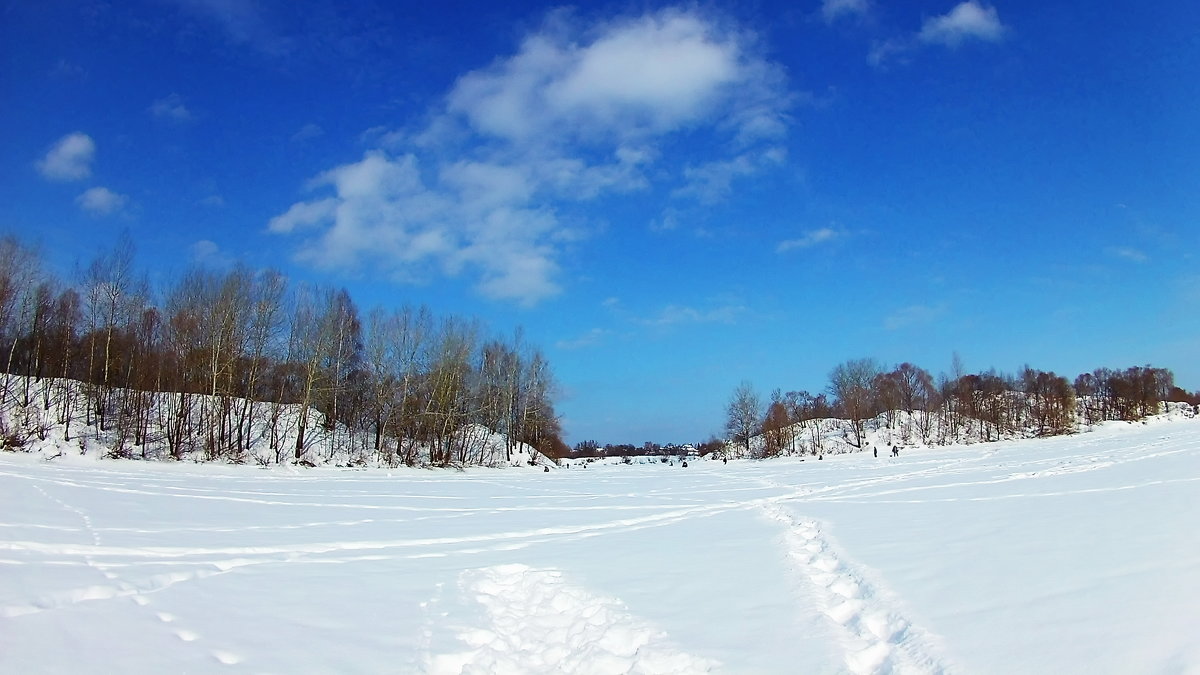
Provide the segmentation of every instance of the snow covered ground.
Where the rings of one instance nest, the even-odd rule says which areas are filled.
[[[561,469],[349,471],[101,461],[71,453],[47,462],[44,454],[0,454],[0,672],[547,673],[1132,673],[1200,673],[1200,419],[1109,425],[1079,436],[903,451],[897,460],[862,453],[817,460],[693,461],[688,468],[658,464]]]

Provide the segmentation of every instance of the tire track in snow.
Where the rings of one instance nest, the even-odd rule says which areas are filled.
[[[935,637],[906,618],[889,591],[878,584],[871,583],[855,564],[837,553],[833,544],[821,531],[814,520],[796,518],[778,502],[764,505],[764,513],[786,526],[784,540],[790,557],[798,564],[807,582],[813,589],[823,612],[833,624],[843,646],[847,670],[857,675],[882,673],[939,675],[953,672],[934,646]]]

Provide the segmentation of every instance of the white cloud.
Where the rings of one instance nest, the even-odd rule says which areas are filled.
[[[1000,20],[994,7],[971,0],[967,0],[957,5],[948,13],[926,19],[920,31],[914,34],[874,41],[868,55],[868,62],[874,67],[883,68],[892,62],[907,62],[920,47],[938,45],[955,48],[970,40],[1000,42],[1009,30]]]
[[[713,27],[694,16],[669,13],[638,20],[613,31],[571,55],[573,60],[566,72],[546,86],[547,101],[564,117],[583,118],[602,128],[606,126],[624,127],[630,120],[652,132],[672,129],[702,117],[706,107],[721,96],[721,89],[741,79],[737,44],[713,34]]]
[[[821,244],[830,242],[842,236],[841,232],[832,228],[827,227],[808,232],[798,238],[782,241],[776,247],[776,252],[781,253],[796,249],[801,249],[810,248]]]
[[[561,290],[555,279],[559,269],[554,259],[556,251],[547,241],[547,235],[558,226],[558,221],[550,210],[499,208],[491,211],[479,221],[468,220],[464,246],[450,256],[451,265],[469,265],[478,270],[482,276],[477,288],[486,296],[498,300],[512,300],[528,305],[558,294]]]
[[[84,179],[91,175],[91,164],[95,155],[95,144],[91,137],[81,132],[75,132],[65,136],[55,143],[43,158],[36,163],[37,170],[47,179],[59,181],[72,181]]]
[[[822,0],[821,13],[822,17],[826,23],[832,23],[841,17],[850,16],[864,16],[870,11],[870,5],[869,0]]]
[[[92,215],[99,216],[111,215],[123,209],[128,202],[128,198],[103,187],[94,187],[85,191],[76,198],[76,202],[80,208]]]
[[[926,19],[917,37],[921,42],[956,47],[966,40],[975,39],[992,42],[1001,40],[1006,30],[1000,21],[995,8],[972,0],[968,0],[959,4],[946,14]]]
[[[233,259],[214,242],[210,240],[199,240],[190,245],[191,258],[193,263],[216,268],[223,268],[230,267],[233,263]]]
[[[372,129],[363,138],[377,146],[359,161],[326,171],[311,182],[312,190],[334,192],[300,202],[269,221],[269,231],[304,237],[297,258],[329,269],[374,269],[399,281],[426,282],[441,275],[467,275],[482,295],[529,305],[559,292],[560,256],[589,217],[582,203],[619,194],[682,184],[681,193],[711,201],[731,192],[733,179],[783,161],[777,141],[786,131],[789,97],[779,68],[756,55],[752,38],[692,11],[667,10],[592,27],[575,26],[563,13],[552,14],[542,28],[522,40],[516,53],[459,77],[423,128],[402,130]],[[705,142],[685,160],[664,151],[676,137],[704,132]]]
[[[440,175],[442,183],[458,192],[471,208],[484,212],[511,204],[526,204],[533,195],[535,188],[534,178],[524,166],[471,161],[461,161],[443,167]]]
[[[332,198],[308,202],[299,202],[290,207],[287,212],[271,219],[268,224],[269,231],[277,233],[290,233],[298,229],[303,229],[321,224],[335,214],[338,202]]]
[[[746,102],[755,103],[757,92],[767,86],[775,70],[748,53],[739,36],[698,15],[677,10],[668,10],[606,25],[590,42],[584,42],[569,27],[553,22],[542,31],[526,38],[517,54],[461,77],[448,97],[448,110],[462,116],[477,133],[516,142],[558,142],[574,139],[597,141],[616,139],[635,140],[674,131],[716,116],[737,113]],[[744,124],[762,123],[751,116]],[[760,114],[779,114],[775,109]]]
[[[178,94],[172,93],[166,97],[154,101],[149,108],[149,112],[157,118],[180,124],[191,121],[193,117],[190,111],[183,102],[181,98]]]

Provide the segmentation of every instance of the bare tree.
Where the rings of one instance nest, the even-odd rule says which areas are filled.
[[[324,409],[326,430],[333,431],[346,414],[343,404],[351,379],[351,375],[361,362],[362,352],[362,329],[356,306],[344,288],[326,295],[325,311],[321,318],[320,329],[325,335],[322,341],[327,350],[320,362],[326,374],[325,386],[318,391],[318,401]],[[334,441],[336,434],[331,434],[327,457],[331,458],[335,452]],[[347,425],[346,429],[353,429],[353,425]]]
[[[37,254],[10,236],[0,239],[0,339],[7,348],[7,358],[0,395],[0,409],[7,405],[10,392],[10,376],[13,371],[14,358],[19,340],[32,322],[36,311],[37,303],[34,287],[40,275],[40,261]]]
[[[810,452],[815,455],[823,451],[823,436],[824,430],[822,420],[832,416],[833,412],[825,394],[813,395],[806,391],[790,391],[784,397],[789,410],[789,415],[793,421],[800,424],[803,429],[807,429],[810,441]]]
[[[243,398],[237,426],[237,446],[239,453],[248,451],[251,443],[251,430],[255,421],[253,413],[255,402],[269,399],[272,393],[261,388],[261,381],[270,361],[279,356],[279,340],[284,321],[284,297],[287,288],[286,279],[277,270],[266,270],[252,275],[249,318],[241,362],[238,372],[241,379],[240,394]]]
[[[336,414],[337,399],[336,378],[341,376],[342,359],[346,358],[347,334],[354,330],[342,322],[359,321],[346,293],[330,290],[315,292],[309,288],[301,288],[292,321],[292,332],[288,338],[288,360],[294,367],[299,379],[296,400],[299,409],[296,424],[295,460],[302,460],[307,446],[308,416],[312,406],[321,400],[331,400],[332,411]],[[332,420],[326,417],[326,424],[332,424]]]
[[[762,423],[763,447],[763,457],[773,457],[781,454],[787,449],[792,448],[794,436],[792,422],[787,407],[779,390],[773,390],[772,399],[768,407],[766,416]]]
[[[434,465],[445,466],[453,462],[455,434],[469,421],[471,363],[479,329],[477,323],[454,319],[443,321],[433,346],[434,354],[426,380],[425,405],[422,414],[422,438],[429,446],[430,460]]]
[[[903,362],[890,374],[896,386],[901,407],[914,419],[923,442],[930,442],[932,433],[932,414],[938,402],[938,394],[931,375],[928,371],[908,362]]]
[[[877,411],[873,386],[882,369],[875,360],[870,358],[864,358],[845,362],[836,366],[830,374],[830,393],[834,396],[851,423],[853,438],[852,445],[862,449],[865,436],[865,420],[873,416]]]
[[[1066,379],[1053,373],[1033,369],[1026,366],[1022,371],[1021,380],[1032,421],[1036,424],[1038,435],[1066,434],[1071,429],[1075,400],[1074,392]]]
[[[130,235],[126,232],[121,235],[112,251],[98,255],[86,270],[83,281],[89,333],[89,364],[87,381],[92,392],[92,401],[89,410],[89,423],[93,412],[100,431],[105,430],[110,395],[112,387],[113,345],[120,329],[131,317],[130,289],[134,282],[132,265],[135,249]]]
[[[56,377],[58,409],[58,423],[63,426],[64,440],[71,441],[71,425],[76,409],[77,381],[71,377],[79,375],[71,369],[80,361],[77,346],[77,327],[82,323],[81,300],[75,289],[67,289],[60,293],[55,301],[47,325],[47,343],[51,345],[47,358],[52,361],[50,370]]]
[[[524,364],[514,395],[519,407],[519,421],[514,430],[519,439],[539,452],[555,458],[564,444],[561,440],[561,429],[552,404],[555,384],[549,363],[539,349],[532,348]]]
[[[385,448],[385,438],[389,435],[399,411],[396,394],[404,374],[398,370],[402,360],[398,348],[401,341],[402,321],[398,312],[375,308],[368,315],[364,349],[365,363],[370,372],[371,400],[370,412],[374,429],[374,450],[378,458],[385,460],[390,467],[396,464],[396,448]]]
[[[735,390],[727,406],[726,429],[730,436],[731,440],[742,445],[746,456],[750,456],[750,440],[759,428],[759,424],[762,413],[762,403],[760,398],[749,381],[743,381]]]

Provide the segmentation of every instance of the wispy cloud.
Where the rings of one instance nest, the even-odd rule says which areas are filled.
[[[322,127],[314,123],[307,123],[291,137],[292,142],[298,143],[317,138],[323,135],[324,131]]]
[[[148,109],[151,114],[156,118],[178,124],[182,124],[191,121],[193,117],[191,111],[187,108],[182,99],[178,94],[173,93],[165,97],[154,101]]]
[[[1182,301],[1187,305],[1194,305],[1200,309],[1200,275],[1188,274],[1175,279],[1173,284],[1176,288]]]
[[[671,327],[690,324],[707,324],[711,323],[732,324],[749,312],[749,308],[735,300],[705,308],[697,308],[689,306],[672,304],[665,307],[652,317],[640,320],[642,324],[654,327]]]
[[[668,207],[664,209],[659,218],[652,220],[649,225],[650,230],[656,232],[667,232],[675,230],[680,226],[680,214],[676,208]]]
[[[823,0],[820,11],[823,20],[827,23],[832,23],[842,18],[849,17],[861,17],[867,15],[870,10],[870,0]]]
[[[573,339],[559,341],[554,345],[559,349],[569,351],[583,349],[601,344],[611,331],[599,328],[593,328],[582,335]]]
[[[844,235],[841,231],[828,227],[815,230],[806,233],[800,237],[783,241],[776,245],[776,253],[784,253],[792,250],[809,248],[836,240]]]
[[[87,73],[86,69],[82,66],[69,60],[60,58],[54,67],[51,71],[52,76],[72,79],[85,77]]]
[[[1137,263],[1143,263],[1149,260],[1147,254],[1140,250],[1130,247],[1110,247],[1105,250],[1109,255],[1131,261]]]
[[[920,30],[916,33],[874,41],[868,55],[868,63],[880,69],[897,62],[906,63],[921,47],[942,46],[954,49],[969,41],[1000,42],[1011,30],[1001,22],[997,11],[994,7],[972,0],[967,0],[958,4],[947,13],[925,19]]]
[[[43,177],[56,181],[72,181],[84,179],[91,175],[91,164],[94,158],[96,147],[92,137],[78,131],[64,136],[53,145],[42,159],[36,163],[36,167]]]
[[[268,20],[264,8],[259,0],[168,0],[188,13],[211,22],[221,30],[229,41],[234,44],[247,45],[269,56],[283,56],[291,52],[295,46],[294,40],[280,34],[274,29]]]
[[[947,309],[945,305],[928,306],[918,304],[901,308],[895,311],[884,319],[884,327],[888,330],[895,330],[932,323],[946,313]]]
[[[561,291],[558,262],[564,242],[572,239],[565,215],[588,201],[634,191],[675,188],[677,196],[716,201],[729,192],[734,179],[783,160],[777,142],[786,129],[790,100],[779,68],[756,54],[755,40],[743,31],[693,11],[671,9],[591,26],[578,25],[564,12],[552,13],[541,28],[525,37],[514,54],[461,76],[423,127],[413,130],[374,130],[364,137],[379,145],[359,161],[330,169],[311,181],[315,192],[333,192],[297,203],[268,224],[272,232],[302,236],[298,259],[332,269],[360,269],[365,265],[401,280],[420,281],[442,276],[467,275],[484,296],[530,305]],[[664,152],[673,137],[703,132],[712,138],[705,151],[682,158]]]
[[[714,204],[725,200],[733,193],[735,180],[756,173],[766,166],[782,164],[786,158],[786,150],[781,147],[769,146],[757,151],[744,153],[732,158],[716,160],[686,167],[683,172],[685,184],[673,191],[672,196],[694,198],[702,204]]]
[[[908,57],[915,48],[915,42],[908,38],[892,38],[873,42],[868,54],[868,64],[878,68],[883,68],[890,64],[897,62],[904,63],[908,61]]]
[[[996,8],[971,0],[967,0],[954,7],[949,13],[927,19],[917,37],[922,43],[940,44],[953,48],[968,40],[978,40],[990,42],[997,42],[1003,38],[1006,29],[999,19]]]
[[[77,205],[86,212],[95,216],[103,216],[110,215],[122,210],[128,204],[128,197],[112,191],[104,187],[93,187],[80,194],[76,199]]]

